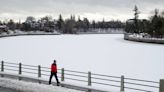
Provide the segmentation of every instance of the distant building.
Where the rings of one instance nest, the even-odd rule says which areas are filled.
[[[0,33],[7,32],[8,31],[8,27],[5,25],[0,25]]]

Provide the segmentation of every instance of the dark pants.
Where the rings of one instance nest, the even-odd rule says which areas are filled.
[[[53,75],[55,76],[57,83],[57,85],[59,85],[58,76],[57,78],[57,73],[51,72],[51,74],[49,80],[49,84],[51,84],[51,82]]]

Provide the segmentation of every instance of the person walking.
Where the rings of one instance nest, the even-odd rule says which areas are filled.
[[[49,84],[51,84],[51,81],[54,74],[57,84],[57,86],[59,86],[59,82],[57,74],[57,66],[56,61],[55,59],[51,66],[51,74],[49,80]]]

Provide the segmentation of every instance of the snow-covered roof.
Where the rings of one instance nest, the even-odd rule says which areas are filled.
[[[4,25],[0,25],[0,28],[6,28],[8,26]]]

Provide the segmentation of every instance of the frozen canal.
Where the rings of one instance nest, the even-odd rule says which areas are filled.
[[[158,81],[164,78],[164,73],[163,69],[164,61],[163,55],[164,49],[164,45],[160,44],[154,44],[134,42],[129,41],[125,41],[122,34],[100,34],[96,35],[66,35],[44,36],[22,36],[16,37],[0,38],[0,60],[17,63],[20,62],[27,64],[37,65],[41,65],[49,67],[53,60],[56,59],[59,67],[60,68],[64,67],[65,69],[81,71],[85,72],[89,71],[102,74],[118,76],[124,75],[126,77],[149,80]]]

